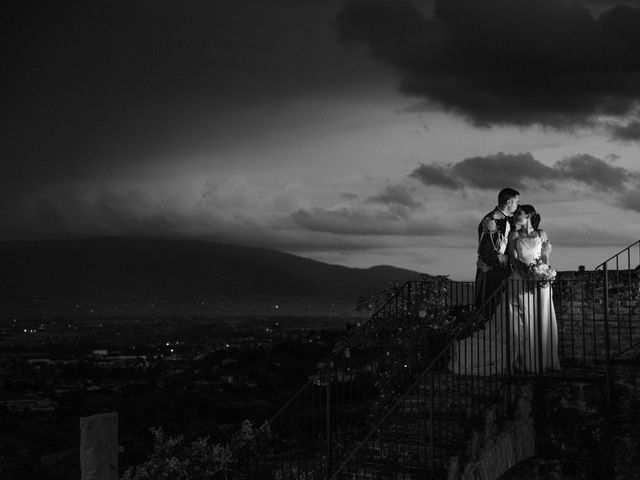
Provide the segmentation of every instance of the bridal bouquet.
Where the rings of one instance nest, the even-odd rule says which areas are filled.
[[[528,269],[528,273],[534,280],[538,282],[542,282],[543,286],[554,281],[557,274],[556,270],[549,265],[544,263],[541,258],[537,258],[535,262],[529,265]]]

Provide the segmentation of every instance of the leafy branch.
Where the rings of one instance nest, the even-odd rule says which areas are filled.
[[[199,438],[186,445],[182,436],[170,437],[165,436],[163,429],[159,427],[150,429],[154,439],[154,448],[148,459],[141,464],[127,469],[121,477],[121,480],[227,480],[238,477],[242,468],[268,450],[271,435],[268,423],[256,428],[246,419],[239,429],[226,444],[214,443],[207,437]]]

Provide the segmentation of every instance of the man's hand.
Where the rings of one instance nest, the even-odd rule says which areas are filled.
[[[503,266],[508,264],[509,259],[508,255],[504,254],[497,254],[498,260],[501,266],[502,264]]]

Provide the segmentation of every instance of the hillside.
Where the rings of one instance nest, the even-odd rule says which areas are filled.
[[[354,313],[358,297],[381,290],[391,283],[420,278],[417,272],[386,266],[359,269],[332,265],[268,249],[220,244],[202,241],[103,238],[99,239],[31,242],[0,242],[1,267],[0,276],[2,316],[37,316],[48,317],[66,315],[80,316],[89,314],[122,316],[145,315],[250,315],[294,314],[317,315]]]

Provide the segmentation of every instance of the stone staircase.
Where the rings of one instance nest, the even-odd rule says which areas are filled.
[[[428,369],[401,377],[412,382],[409,388],[396,390],[382,409],[363,412],[366,420],[358,436],[347,438],[349,423],[341,421],[350,416],[333,397],[336,387],[354,386],[359,374],[370,376],[377,389],[384,383],[387,371],[402,371],[402,363],[388,356],[393,347],[400,354],[413,339],[413,329],[407,328],[406,319],[416,320],[418,328],[424,323],[420,301],[426,290],[408,285],[382,308],[391,310],[381,316],[384,336],[373,330],[379,355],[354,366],[353,359],[356,348],[346,348],[343,356],[353,363],[337,369],[354,372],[340,381],[334,380],[335,374],[319,374],[310,395],[317,403],[289,402],[299,412],[315,412],[311,423],[322,427],[307,434],[312,444],[307,453],[292,452],[296,437],[281,433],[281,438],[290,438],[283,455],[270,457],[261,471],[265,474],[249,477],[282,480],[440,479],[489,480],[520,478],[505,472],[518,463],[526,464],[529,457],[536,458],[545,448],[538,440],[545,437],[559,452],[581,442],[578,437],[583,431],[592,445],[608,448],[603,431],[616,391],[623,389],[626,418],[640,430],[640,414],[634,414],[631,404],[640,412],[640,381],[634,370],[640,363],[634,349],[640,344],[640,271],[634,266],[640,263],[640,241],[591,271],[563,272],[554,283],[554,301],[558,324],[561,371],[521,374],[503,371],[502,375],[454,374],[447,371],[445,359],[451,358],[451,345],[434,356]],[[640,436],[629,426],[626,436],[617,440],[621,449],[640,462]],[[543,475],[550,465],[562,465],[562,461],[548,454],[540,460],[549,464],[536,470]],[[565,435],[553,425],[572,421],[576,430]],[[477,319],[467,318],[464,324],[476,328],[483,312],[477,312]],[[561,476],[553,473],[549,478],[609,478],[599,477]],[[463,327],[458,334],[457,341],[471,334]],[[297,416],[281,414],[279,418],[291,423]],[[466,305],[467,295],[458,297],[462,302],[449,305]],[[625,377],[625,389],[613,382]],[[624,258],[628,258],[626,268],[622,267]],[[633,366],[626,370],[621,365]]]
[[[348,480],[380,479],[385,480],[423,480],[433,478],[496,480],[505,474],[505,480],[519,478],[505,473],[517,464],[531,458],[535,459],[529,464],[553,463],[562,466],[563,462],[552,454],[537,458],[535,452],[553,445],[556,451],[584,449],[568,424],[581,432],[576,436],[589,437],[584,442],[601,449],[606,440],[599,437],[605,417],[606,372],[602,369],[575,367],[540,378],[522,377],[512,379],[510,398],[506,403],[502,395],[489,395],[491,385],[480,385],[488,393],[478,393],[478,378],[443,373],[421,381],[363,444],[357,453],[334,478]],[[586,452],[579,461],[586,463],[589,458]],[[629,416],[630,409],[618,413]],[[430,443],[432,430],[434,442]]]
[[[478,377],[451,374],[446,371],[429,375],[419,380],[396,405],[362,445],[355,457],[350,460],[336,478],[353,480],[358,479],[423,480],[429,478],[438,478],[445,474],[441,466],[446,465],[451,455],[465,446],[466,441],[479,414],[495,397],[492,387],[497,383],[495,378],[488,377],[480,385]]]
[[[535,443],[533,416],[537,416],[536,428],[545,428],[544,416],[561,410],[553,402],[570,405],[571,421],[582,418],[584,425],[574,425],[577,430],[591,432],[591,444],[605,448],[600,430],[610,412],[613,390],[626,392],[626,396],[620,396],[627,408],[617,413],[640,427],[640,417],[629,405],[640,406],[640,380],[629,373],[629,365],[640,366],[636,345],[640,345],[640,270],[628,267],[624,270],[568,273],[558,279],[554,299],[558,320],[562,370],[536,377],[510,378],[505,385],[501,377],[466,376],[434,371],[421,378],[371,431],[355,454],[330,478],[350,480],[371,479],[405,480],[446,478],[451,479],[478,479],[519,478],[506,474],[507,470],[545,448]],[[622,449],[640,462],[640,435],[627,426],[625,438],[617,440]],[[617,463],[625,464],[626,471],[633,471],[632,476],[620,476],[615,478],[640,478],[639,471],[627,457],[618,455]],[[512,393],[525,384],[537,392],[536,397]],[[558,449],[571,448],[570,443],[579,444],[580,440],[570,437]],[[532,412],[534,401],[547,407],[547,411]],[[622,388],[613,373],[626,379],[626,387]],[[629,383],[636,389],[635,397],[629,394]],[[546,435],[554,428],[548,428],[537,437]],[[581,461],[586,464],[590,461],[585,455]],[[522,414],[522,403],[527,405]],[[566,478],[558,475],[550,478]]]

